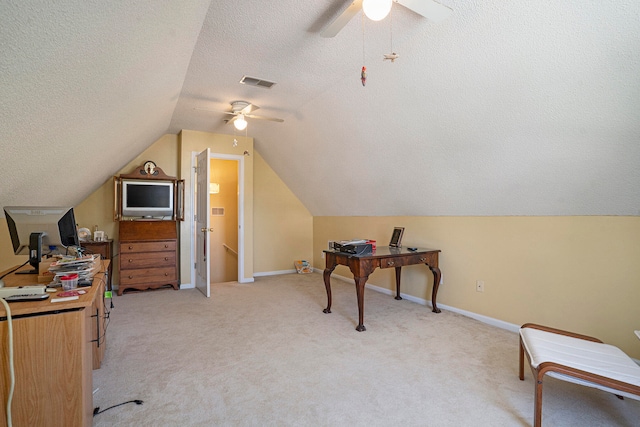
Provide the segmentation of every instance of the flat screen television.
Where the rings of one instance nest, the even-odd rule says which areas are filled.
[[[174,214],[174,184],[172,181],[128,180],[126,179],[122,181],[122,215],[129,217],[141,217],[145,218],[164,217],[172,217]]]
[[[19,271],[19,273],[38,274],[39,263],[43,255],[53,248],[67,248],[79,246],[79,241],[73,208],[66,207],[15,206],[17,207],[3,207],[15,255],[28,255],[30,265],[35,269]]]

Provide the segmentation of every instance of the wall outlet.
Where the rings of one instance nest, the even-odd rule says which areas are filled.
[[[476,282],[476,291],[479,292],[484,292],[484,281],[478,280]]]

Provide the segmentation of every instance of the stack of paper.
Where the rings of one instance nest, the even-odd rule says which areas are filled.
[[[92,254],[79,257],[75,257],[65,256],[59,260],[50,264],[49,271],[55,276],[50,286],[61,285],[60,277],[71,274],[78,273],[78,281],[92,281],[94,275],[100,271],[100,254]]]

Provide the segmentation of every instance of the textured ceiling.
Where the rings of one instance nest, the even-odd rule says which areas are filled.
[[[255,147],[313,215],[640,215],[640,3],[636,0],[604,1],[440,0],[454,10],[449,19],[436,24],[396,4],[390,18],[376,24],[356,16],[335,38],[321,38],[319,33],[350,4],[343,0],[295,1],[111,1],[66,0],[54,2],[3,2],[0,6],[0,133],[2,140],[0,204],[76,204],[163,134],[188,129],[232,134],[234,129],[222,120],[230,116],[201,109],[229,111],[231,101],[243,99],[262,107],[255,114],[283,118],[284,124],[250,119],[247,134],[255,139]],[[277,82],[271,90],[238,84],[243,74]],[[381,59],[393,50],[401,56],[394,64]],[[364,64],[369,71],[365,88],[360,82],[360,69]]]

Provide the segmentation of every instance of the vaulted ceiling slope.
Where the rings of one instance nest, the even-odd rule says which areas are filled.
[[[232,100],[246,100],[261,107],[255,114],[283,118],[283,123],[250,119],[246,134],[255,138],[255,147],[313,215],[640,215],[640,2],[633,0],[539,2],[527,0],[440,0],[454,11],[448,19],[436,24],[395,3],[390,17],[375,24],[356,15],[334,39],[319,35],[351,2],[347,0],[282,1],[177,1],[95,2],[70,0],[53,2],[2,2],[0,9],[0,133],[2,137],[0,204],[76,204],[163,134],[187,129],[233,134],[234,126],[224,123]],[[271,89],[243,85],[238,82],[244,75],[277,82]],[[383,55],[394,51],[400,56],[395,62],[383,61]],[[361,66],[367,66],[366,87],[360,81]]]

